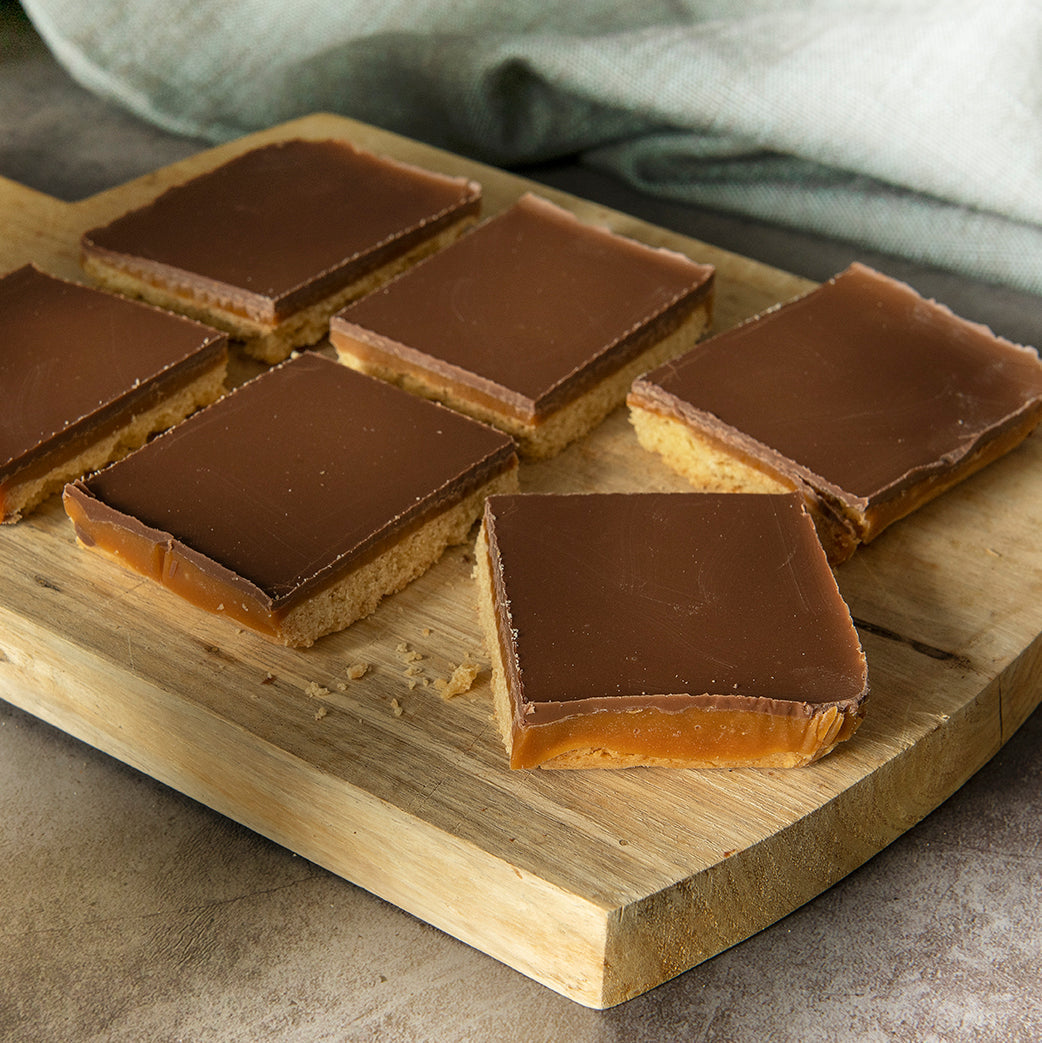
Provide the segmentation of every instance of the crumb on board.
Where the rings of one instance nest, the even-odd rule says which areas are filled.
[[[472,660],[468,659],[455,668],[449,678],[440,678],[435,681],[435,686],[442,697],[447,700],[470,691],[473,684],[479,672],[479,665]]]
[[[306,694],[311,698],[323,698],[327,697],[331,694],[330,690],[314,681],[309,681],[305,688]]]
[[[320,706],[316,711],[314,715],[315,720],[320,720],[325,717],[328,713],[328,709],[324,706]]]
[[[426,637],[430,637],[432,633],[430,626],[426,626],[421,629],[422,636]]]
[[[413,649],[406,642],[401,642],[396,647],[396,651],[400,658],[405,662],[414,662],[424,659],[423,654]]]
[[[398,699],[392,698],[390,705],[391,705],[392,711],[395,717],[400,717],[403,713],[403,709]]]
[[[347,669],[347,677],[351,680],[359,680],[369,671],[369,664],[362,662],[354,662]]]

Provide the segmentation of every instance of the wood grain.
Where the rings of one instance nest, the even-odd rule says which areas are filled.
[[[1042,442],[1036,438],[890,531],[839,569],[838,578],[866,646],[873,694],[865,723],[852,741],[813,767],[790,771],[510,772],[492,719],[482,638],[476,626],[468,547],[454,549],[431,571],[361,622],[303,652],[282,649],[194,610],[167,593],[77,548],[57,497],[22,523],[0,529],[0,696],[398,905],[580,1003],[603,1008],[639,994],[783,917],[866,860],[942,801],[994,754],[1042,698],[1042,556],[1036,531],[1042,512]],[[315,115],[215,149],[79,203],[67,204],[0,180],[6,234],[0,245],[0,271],[31,260],[58,275],[80,279],[76,246],[81,231],[147,199],[162,188],[260,142],[296,136],[344,136],[360,145],[484,183],[487,213],[498,211],[532,185],[514,177],[338,117]],[[534,490],[683,489],[685,484],[638,446],[621,409],[592,436],[554,460],[522,468],[522,488]],[[807,288],[805,280],[548,189],[537,190],[585,218],[718,265],[717,329]],[[434,685],[470,654],[484,665],[473,691],[449,702]],[[368,664],[363,678],[349,678],[354,663]]]

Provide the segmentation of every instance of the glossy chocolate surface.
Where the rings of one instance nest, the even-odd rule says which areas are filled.
[[[255,318],[273,320],[322,298],[480,208],[480,186],[466,179],[446,177],[356,149],[347,142],[294,140],[254,149],[205,174],[165,191],[151,203],[83,236],[83,250],[176,291],[201,296]]]
[[[495,588],[497,619],[508,680],[526,724],[540,724],[576,714],[645,707],[679,711],[691,705],[805,716],[830,707],[855,708],[867,694],[867,673],[858,638],[809,519],[797,494],[632,493],[490,496],[485,517]]]
[[[91,518],[104,517],[151,537],[159,547],[171,541],[189,550],[199,568],[211,570],[227,583],[236,576],[243,591],[273,607],[283,606],[387,547],[388,542],[480,485],[515,461],[512,442],[500,433],[315,354],[302,354],[256,378],[115,465],[65,489]]]
[[[674,252],[652,248],[599,227],[582,224],[574,215],[538,197],[529,195],[389,284],[342,310],[330,323],[333,344],[342,336],[373,345],[407,370],[422,370],[505,404],[516,416],[540,412],[572,397],[660,337],[713,291],[713,269]]]
[[[65,445],[89,441],[102,428],[130,412],[150,407],[172,387],[178,388],[225,353],[228,338],[209,327],[121,297],[50,276],[33,266],[25,266],[0,278],[0,481]]]
[[[702,343],[683,357],[662,366],[633,384],[632,402],[694,424],[771,467],[861,508],[892,496],[935,473],[948,470],[981,445],[1042,409],[1042,366],[1035,351],[1002,340],[983,327],[957,317],[941,305],[923,299],[910,288],[857,263],[810,294]]]

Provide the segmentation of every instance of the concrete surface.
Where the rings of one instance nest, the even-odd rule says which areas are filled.
[[[802,1040],[1036,1041],[1042,1038],[1042,712],[1036,712],[993,761],[938,810],[843,882],[769,929],[642,997],[605,1013],[584,1009],[327,872],[20,711],[0,701],[0,1039],[15,1041],[170,1041],[513,1040],[517,1041]],[[0,174],[66,199],[79,198],[194,152],[200,143],[171,137],[105,105],[75,86],[50,57],[15,4],[0,2]],[[825,278],[857,256],[880,265],[1011,338],[1037,344],[1042,301],[859,251],[850,246],[648,199],[564,161],[529,173],[569,190],[813,278]]]

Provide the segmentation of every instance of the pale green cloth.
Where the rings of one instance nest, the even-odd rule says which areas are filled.
[[[24,7],[59,60],[83,84],[166,128],[217,141],[313,111],[335,111],[503,166],[575,154],[651,193],[834,236],[1027,291],[1042,293],[1042,0],[861,0],[570,0],[135,0],[24,0]]]

